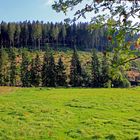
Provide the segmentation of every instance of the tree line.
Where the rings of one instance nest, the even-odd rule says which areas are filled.
[[[125,75],[120,71],[116,72],[111,71],[110,67],[111,65],[107,54],[102,52],[102,56],[100,60],[98,54],[95,48],[92,52],[92,58],[90,63],[91,67],[90,66],[91,71],[90,74],[82,67],[77,50],[74,48],[70,63],[70,74],[66,73],[66,67],[63,61],[63,59],[61,56],[58,60],[58,62],[55,62],[54,56],[50,48],[46,50],[42,58],[38,52],[33,54],[35,55],[35,56],[31,58],[29,57],[27,52],[23,49],[18,50],[18,54],[16,54],[17,50],[15,52],[15,48],[11,48],[13,49],[0,49],[0,86],[10,86],[33,87],[94,87],[98,88],[103,87],[107,88],[110,87],[126,87],[130,86],[130,84]],[[114,56],[114,61],[118,59]]]
[[[47,43],[52,45],[51,46],[55,48],[60,47],[70,47],[72,48],[74,44],[75,46],[76,44],[77,48],[84,49],[98,48],[98,50],[103,50],[106,45],[107,47],[108,42],[107,37],[107,29],[105,28],[94,30],[93,31],[89,30],[88,31],[89,23],[80,23],[74,24],[76,23],[71,24],[59,23],[45,23],[37,21],[11,22],[5,23],[7,22],[2,21],[0,25],[0,44],[1,48],[8,48],[15,47],[19,48],[24,47],[34,49],[40,49],[47,44]]]

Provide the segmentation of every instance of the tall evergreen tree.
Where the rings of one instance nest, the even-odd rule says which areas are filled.
[[[7,52],[3,49],[0,49],[0,84],[1,86],[5,86],[9,84],[9,73],[8,60],[8,56]]]
[[[8,40],[7,42],[8,38],[7,25],[7,23],[2,21],[1,24],[1,48],[7,47],[7,45],[8,43],[7,44]]]
[[[15,23],[8,23],[8,29],[7,33],[8,31],[9,44],[10,47],[14,47],[14,38],[15,30],[16,28]]]
[[[38,48],[40,51],[40,42],[42,35],[42,27],[40,22],[38,21],[36,22],[34,22],[32,26],[33,36],[34,41],[35,43],[35,48],[37,43],[38,44]]]
[[[28,25],[26,20],[25,22],[21,23],[21,27],[20,40],[21,46],[26,47],[27,47],[28,43],[29,35]]]
[[[70,72],[70,85],[73,87],[77,87],[82,85],[82,69],[80,61],[77,53],[76,48],[74,48],[74,50],[71,61]]]
[[[108,88],[106,87],[111,87],[110,76],[110,71],[108,59],[105,51],[103,54],[102,63],[102,65],[101,78],[102,87]]]
[[[44,56],[44,62],[42,72],[42,85],[48,87],[55,87],[56,85],[56,67],[55,63],[54,58],[51,52],[47,49],[47,50]]]
[[[50,74],[48,78],[47,77],[48,81],[48,86],[51,87],[55,87],[56,85],[56,67],[54,58],[52,54],[50,55],[49,68],[49,74]]]
[[[42,69],[42,86],[46,87],[48,82],[47,79],[47,78],[49,74],[49,69],[48,71],[49,63],[50,52],[48,48],[48,46],[44,55],[44,57]]]
[[[2,86],[4,83],[4,75],[3,71],[4,63],[3,65],[4,60],[3,62],[4,59],[3,54],[3,49],[0,49],[0,85]]]
[[[16,46],[19,47],[20,45],[20,35],[21,31],[20,24],[16,24],[15,27],[15,31],[14,38]]]
[[[57,42],[56,43],[56,46],[55,46],[57,50],[58,44],[58,40],[59,30],[57,22],[56,24],[51,27],[53,27],[51,31],[51,35],[53,39],[53,43]]]
[[[13,49],[8,50],[11,52],[9,52],[10,64],[10,68],[9,72],[10,76],[10,85],[12,86],[16,86],[16,79],[17,71],[16,58],[15,50]]]
[[[66,30],[66,25],[64,24],[65,25],[62,24],[61,30],[61,34],[63,41],[63,45],[65,45],[65,41],[67,33]]]
[[[58,61],[58,63],[56,67],[56,74],[57,72],[56,76],[57,86],[66,86],[67,82],[65,81],[67,80],[66,71],[64,70],[66,70],[61,57],[60,57]]]
[[[23,52],[22,55],[21,71],[21,82],[23,87],[30,87],[31,85],[31,75],[29,67],[29,59],[27,55],[27,52]]]
[[[41,82],[41,61],[38,54],[37,54],[36,58],[32,60],[31,65],[31,85],[36,86],[36,87],[40,86]]]
[[[100,79],[101,81],[100,76],[100,64],[99,59],[97,53],[98,52],[94,49],[93,48],[92,59],[92,64],[91,62],[92,66],[92,87],[100,87],[101,85],[101,84],[100,81],[101,83]]]

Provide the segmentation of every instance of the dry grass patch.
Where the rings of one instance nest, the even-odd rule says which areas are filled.
[[[0,87],[0,95],[6,94],[10,94],[14,92],[14,90],[15,92],[17,88],[15,87]]]

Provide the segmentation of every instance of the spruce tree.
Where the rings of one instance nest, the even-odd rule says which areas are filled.
[[[101,75],[102,73],[101,78],[102,87],[108,88],[106,87],[111,87],[110,77],[110,73],[109,64],[107,57],[106,52],[103,53],[102,64],[102,70]]]
[[[0,85],[3,86],[9,85],[9,74],[8,59],[8,54],[4,49],[0,49]]]
[[[23,87],[30,87],[31,85],[31,74],[29,68],[29,59],[27,53],[28,52],[23,52],[22,55],[21,71],[21,82]]]
[[[66,79],[67,81],[66,71],[64,70],[66,70],[61,57],[60,57],[58,61],[58,63],[56,67],[56,76],[57,86],[66,86],[67,84]]]
[[[2,86],[4,82],[4,78],[3,69],[4,65],[3,67],[3,49],[0,49],[0,86]]]
[[[9,45],[10,47],[14,47],[14,38],[15,30],[16,28],[15,23],[8,23],[8,28],[7,32],[9,41]]]
[[[47,52],[48,48],[45,53],[44,56],[43,64],[42,69],[42,86],[46,87],[47,85],[47,78],[48,74],[49,60],[49,56],[50,54],[48,50]]]
[[[31,65],[31,85],[35,86],[36,87],[40,86],[41,82],[41,61],[38,54],[37,54],[36,58],[32,60]]]
[[[101,85],[101,84],[100,81],[101,83],[100,79],[101,81],[100,76],[100,64],[99,59],[97,53],[97,52],[94,48],[92,55],[92,64],[91,62],[92,66],[92,87],[100,87]]]
[[[9,72],[10,76],[10,85],[12,86],[16,86],[16,78],[17,72],[16,59],[16,54],[14,50],[15,49],[10,49],[9,55],[10,63],[10,68]]]
[[[55,87],[56,85],[56,68],[54,58],[52,54],[48,48],[44,56],[44,62],[42,72],[42,85],[46,87]]]
[[[73,87],[77,87],[82,85],[82,69],[81,65],[77,52],[76,48],[74,48],[74,50],[71,61],[70,70],[70,85]]]
[[[48,75],[49,73],[48,82],[48,86],[51,87],[55,87],[56,85],[56,67],[53,55],[51,53],[50,57],[49,66],[49,71]]]

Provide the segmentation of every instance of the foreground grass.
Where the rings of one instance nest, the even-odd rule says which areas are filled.
[[[33,88],[31,89],[11,89],[13,94],[4,94],[0,95],[0,140],[73,140],[71,139],[84,140],[104,139],[111,140],[129,140],[140,139],[140,89],[37,89]],[[4,88],[0,88],[0,93],[6,89]],[[8,93],[12,92],[6,90]]]

